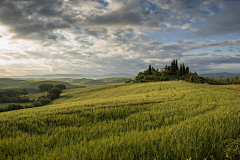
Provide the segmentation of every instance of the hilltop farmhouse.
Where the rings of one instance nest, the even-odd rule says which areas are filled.
[[[166,64],[166,67],[162,68],[160,72],[166,71],[170,71],[171,67],[172,66],[167,66]]]

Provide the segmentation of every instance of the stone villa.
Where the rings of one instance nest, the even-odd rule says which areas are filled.
[[[165,68],[162,68],[160,72],[166,71],[170,71],[168,69],[172,68],[170,67],[172,66],[167,66],[167,64]]]

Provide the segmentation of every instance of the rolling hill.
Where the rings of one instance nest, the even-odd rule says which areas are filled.
[[[87,78],[79,79],[75,79],[67,78],[58,79],[56,80],[66,82],[76,85],[80,85],[89,87],[94,86],[107,84],[114,83],[119,83],[126,82],[126,81],[134,79],[134,77],[111,77],[111,78],[95,79],[85,79]]]
[[[240,131],[240,92],[219,87],[181,82],[169,81],[167,82],[139,83],[123,84],[125,83],[102,85],[91,87],[72,89],[63,92],[60,98],[43,107],[32,108],[0,113],[0,159],[186,159],[207,159],[211,158],[220,159],[226,159],[226,156],[236,156],[229,146],[232,142],[239,141]]]
[[[0,78],[0,89],[18,89],[20,90],[24,88],[28,89],[30,93],[36,93],[37,90],[39,85],[44,84],[52,84],[54,85],[59,84],[63,84],[65,85],[67,89],[71,89],[76,88],[83,87],[85,86],[74,85],[76,84],[71,84],[67,82],[65,82],[54,80],[32,80],[14,79],[4,78]]]

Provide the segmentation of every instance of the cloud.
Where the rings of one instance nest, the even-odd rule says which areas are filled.
[[[0,76],[6,76],[10,73],[5,70],[6,69],[0,68],[0,69]]]
[[[200,65],[202,70],[212,69],[211,64],[219,65],[228,63],[235,64],[239,60],[238,55],[229,55],[227,56],[213,55],[209,53],[197,54],[205,52],[204,49],[210,48],[217,52],[224,51],[223,47],[239,46],[240,40],[210,40],[188,39],[189,35],[206,36],[233,33],[239,30],[239,12],[237,7],[239,2],[228,3],[223,0],[217,2],[205,0],[190,1],[168,0],[157,1],[151,0],[142,1],[126,0],[106,0],[102,1],[94,0],[65,0],[19,1],[8,0],[4,1],[0,1],[0,34],[5,36],[0,40],[3,47],[0,50],[2,61],[10,66],[16,66],[18,60],[22,62],[20,68],[27,69],[34,68],[31,72],[36,71],[37,67],[42,68],[44,73],[50,72],[49,70],[59,73],[63,72],[80,73],[84,72],[88,73],[127,72],[135,73],[139,70],[147,67],[151,63],[159,68],[168,64],[174,59],[190,64],[194,70],[199,71],[198,67],[193,68],[196,64]],[[7,27],[8,33],[1,29],[1,26]],[[38,65],[32,64],[32,61]],[[194,50],[195,54],[191,54]]]
[[[53,30],[57,29],[70,28],[70,25],[60,16],[64,16],[64,5],[60,2],[56,0],[48,1],[45,0],[41,1],[27,1],[25,4],[24,2],[14,3],[14,1],[4,1],[0,6],[0,23],[5,26],[8,26],[10,32],[15,34],[12,38],[31,39],[40,39],[44,40],[50,35]]]
[[[0,39],[1,38],[4,36],[0,35]]]
[[[61,35],[58,39],[59,41],[63,41],[68,39],[63,35]]]
[[[222,52],[222,50],[216,49],[215,48],[214,52]]]
[[[239,19],[240,11],[239,9],[240,3],[239,1],[233,1],[229,2],[227,1],[223,1],[218,4],[221,4],[222,8],[218,13],[211,17],[203,27],[194,33],[198,36],[207,36],[221,34],[225,34],[239,32],[240,30],[240,23]]]
[[[140,25],[141,21],[141,19],[140,14],[129,11],[126,12],[122,11],[116,11],[101,15],[96,15],[92,17],[88,17],[86,21],[88,23],[86,24],[95,25],[122,25],[120,26],[129,25]]]
[[[177,40],[177,43],[183,43],[185,41],[181,40]]]
[[[55,42],[58,37],[54,35],[50,35],[49,34],[48,39],[53,39]]]

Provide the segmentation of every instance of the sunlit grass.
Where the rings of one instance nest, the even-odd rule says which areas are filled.
[[[240,131],[239,125],[240,117],[240,93],[236,91],[228,90],[217,87],[210,87],[207,85],[200,85],[182,82],[156,82],[154,83],[113,84],[84,88],[74,89],[63,91],[60,98],[43,107],[32,108],[14,111],[0,113],[0,159],[155,159],[188,159],[186,158],[199,159],[209,158],[212,156],[218,159],[225,159],[224,151],[225,147],[223,142],[228,139],[238,139]]]

